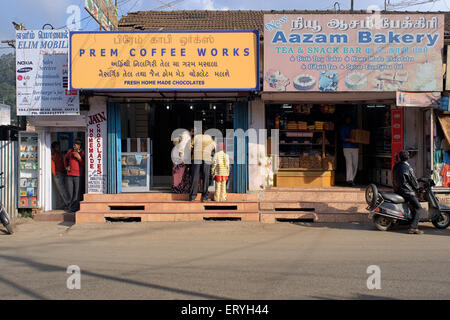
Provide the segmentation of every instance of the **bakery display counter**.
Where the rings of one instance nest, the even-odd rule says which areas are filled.
[[[147,153],[122,153],[121,161],[122,167],[122,192],[136,192],[140,191],[144,192],[150,190],[150,155]]]
[[[332,187],[335,183],[335,170],[313,169],[289,168],[280,168],[275,176],[274,182],[277,187]]]

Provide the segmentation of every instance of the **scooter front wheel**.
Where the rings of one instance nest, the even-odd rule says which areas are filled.
[[[441,220],[438,219],[440,218],[436,218],[432,220],[433,225],[438,229],[445,229],[449,227],[450,223],[450,213],[446,211],[445,212],[441,212],[443,219]]]
[[[374,223],[378,230],[383,231],[387,231],[391,228],[393,224],[393,220],[387,217],[381,215],[377,215],[375,216],[374,217]]]
[[[13,227],[12,229],[11,221],[8,215],[4,209],[2,208],[0,208],[0,220],[3,225],[4,225],[7,230],[9,234],[13,234],[14,232]]]
[[[5,226],[5,227],[10,235],[11,235],[15,232],[14,231],[12,227],[11,223],[10,223]]]

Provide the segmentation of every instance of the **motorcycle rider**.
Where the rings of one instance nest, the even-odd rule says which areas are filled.
[[[396,163],[393,169],[393,178],[394,192],[402,196],[405,200],[410,206],[412,210],[412,220],[409,231],[410,234],[423,234],[423,231],[418,229],[418,224],[422,208],[416,196],[415,191],[419,192],[420,187],[418,182],[415,176],[413,169],[407,161],[409,158],[409,152],[405,150],[401,150],[399,154],[400,161]]]

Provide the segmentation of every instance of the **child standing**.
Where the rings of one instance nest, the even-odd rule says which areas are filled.
[[[211,169],[212,174],[214,177],[215,184],[215,188],[214,201],[226,201],[226,186],[229,174],[230,169],[230,165],[229,156],[225,153],[224,148],[224,143],[222,142],[218,144],[218,149],[219,151],[215,153]]]

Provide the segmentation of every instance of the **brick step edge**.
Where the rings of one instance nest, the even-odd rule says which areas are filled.
[[[115,211],[117,210],[111,211],[89,211],[83,210],[85,211],[79,211],[75,214],[96,214],[111,215],[109,214],[115,215],[120,214],[127,215],[127,214],[131,215],[138,214],[136,215],[167,214],[181,214],[179,215],[186,214],[259,214],[259,211],[224,211],[215,210],[201,211],[187,211],[183,212],[175,211],[137,211],[139,210],[133,211]]]
[[[366,201],[339,201],[333,200],[328,202],[320,201],[314,201],[296,200],[263,200],[258,202],[264,204],[269,204],[274,203],[272,204],[287,203],[296,203],[307,204],[311,203],[320,204],[341,203],[348,203],[361,204],[365,204],[367,205]]]
[[[86,204],[94,204],[103,203],[107,204],[112,203],[116,204],[117,203],[136,203],[140,204],[151,203],[168,203],[172,204],[172,203],[176,204],[191,203],[199,204],[200,203],[206,205],[228,205],[239,204],[246,203],[244,204],[253,203],[260,203],[256,200],[246,201],[248,200],[242,201],[226,201],[222,202],[214,201],[210,201],[202,202],[198,200],[193,201],[181,200],[110,200],[112,201],[104,200],[105,201],[97,200],[92,201],[90,200],[84,200],[79,203]]]
[[[74,222],[75,220],[75,214],[65,213],[50,214],[42,213],[33,215],[33,220],[40,222],[60,221],[63,222],[67,221],[68,222]]]

